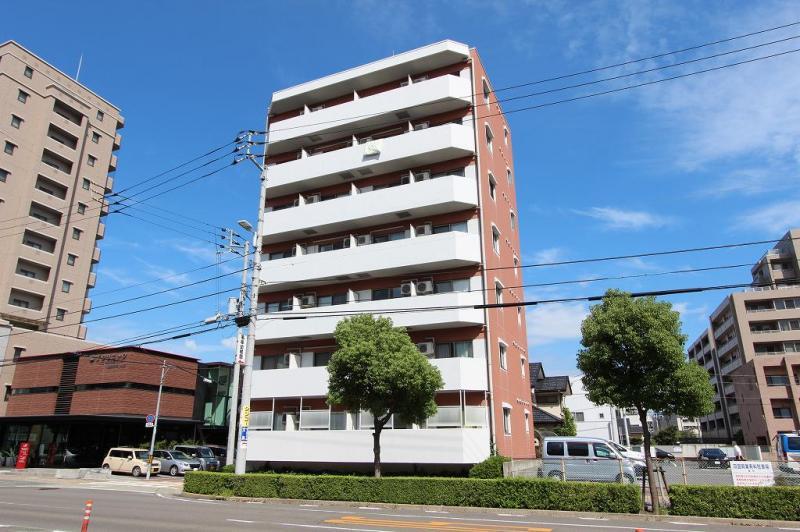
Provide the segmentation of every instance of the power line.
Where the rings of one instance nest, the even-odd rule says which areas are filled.
[[[215,247],[224,248],[224,245],[218,242],[212,241],[189,233],[168,225],[166,225],[143,218],[121,210],[119,210],[110,212],[113,214],[120,214],[127,217],[144,222],[157,227],[164,229],[210,244]]]

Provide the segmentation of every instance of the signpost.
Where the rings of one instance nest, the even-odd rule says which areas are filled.
[[[146,428],[153,428],[154,426],[155,420],[155,416],[152,414],[148,414],[146,417],[146,425],[145,423]]]
[[[30,442],[21,442],[20,444],[19,451],[15,468],[18,469],[26,469],[28,460],[30,453]]]
[[[769,486],[775,486],[775,480],[771,462],[744,461],[731,461],[730,466],[734,486],[748,486],[752,487]]]

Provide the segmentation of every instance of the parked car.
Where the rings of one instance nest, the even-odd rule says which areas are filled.
[[[658,448],[655,448],[655,455],[656,459],[661,460],[675,460],[675,456],[671,453]]]
[[[183,452],[193,458],[197,459],[200,462],[202,471],[215,471],[220,469],[220,461],[215,456],[212,450],[206,446],[194,445],[175,445],[175,450]]]
[[[710,468],[714,467],[719,468],[730,468],[730,459],[722,449],[716,448],[703,448],[698,451],[699,468]]]
[[[222,463],[226,460],[227,452],[227,447],[223,446],[213,445],[207,445],[208,448],[211,449],[217,459]]]
[[[188,471],[196,471],[201,469],[201,464],[199,460],[193,458],[181,451],[175,450],[156,450],[153,457],[160,462],[161,473],[168,473],[172,476],[183,475]]]
[[[148,464],[148,450],[133,448],[111,448],[108,453],[102,464],[102,468],[114,472],[131,474],[136,478],[147,472]],[[155,459],[151,466],[151,474],[157,474],[160,470],[160,463]]]
[[[542,468],[541,476],[566,480],[616,482],[623,482],[632,483],[636,481],[637,471],[643,467],[644,463],[628,459],[618,452],[609,441],[597,438],[567,437],[545,437],[543,444]]]

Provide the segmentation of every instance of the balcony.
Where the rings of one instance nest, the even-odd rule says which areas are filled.
[[[94,264],[100,261],[101,251],[98,247],[94,247],[93,254],[91,260]]]
[[[319,253],[309,254],[262,262],[261,277],[268,285],[261,290],[270,292],[311,286],[308,281],[317,281],[321,284],[343,282],[355,279],[401,275],[444,269],[456,269],[480,262],[479,235],[454,231],[444,233],[360,246]]]
[[[321,235],[339,232],[352,228],[366,228],[397,221],[402,213],[403,218],[418,218],[473,208],[478,205],[474,167],[470,166],[470,177],[448,176],[375,191],[352,195],[267,213],[265,217],[263,243],[303,239],[309,237],[303,230],[311,227]]]
[[[82,310],[83,313],[87,313],[91,311],[92,305],[92,300],[88,297],[83,300]]]
[[[107,178],[105,186],[105,191],[106,193],[110,193],[112,191],[114,182],[114,178],[111,176],[107,176]]]
[[[288,431],[251,430],[248,436],[248,461],[295,462],[371,463],[373,459],[371,430],[312,430]],[[473,464],[484,460],[489,454],[489,428],[443,428],[439,429],[401,429],[385,430],[381,437],[381,459],[385,463]]]
[[[116,155],[112,154],[110,158],[108,169],[108,172],[112,172],[116,171],[118,159]]]
[[[373,313],[380,316],[380,310],[391,311],[385,315],[391,317],[395,325],[413,330],[425,330],[483,325],[483,311],[470,307],[484,303],[481,292],[461,292],[353,303],[342,305],[312,308],[259,315],[257,322],[256,337],[259,344],[315,339],[331,336],[343,313]],[[440,310],[409,312],[392,312],[413,307],[466,307],[464,308],[447,308]],[[326,315],[322,313],[334,313],[334,315]]]
[[[732,350],[733,348],[738,346],[738,338],[734,336],[722,344],[717,347],[717,357],[722,358],[726,354]]]
[[[469,78],[452,75],[445,75],[377,94],[353,100],[353,101],[279,121],[270,127],[270,151],[281,152],[299,148],[308,135],[320,136],[322,141],[333,139],[332,135],[341,135],[342,129],[355,128],[364,131],[380,127],[388,121],[395,120],[395,113],[405,112],[411,120],[464,108],[471,103],[472,86]]]
[[[114,151],[119,150],[121,146],[122,138],[121,134],[117,133],[116,132],[112,147],[113,152]]]
[[[328,388],[328,372],[326,366],[253,371],[252,399],[300,397],[321,397],[326,396]],[[486,363],[484,357],[476,358],[447,358],[430,360],[433,365],[440,369],[444,382],[443,390],[487,390]]]
[[[104,238],[105,234],[105,224],[101,222],[102,223],[99,223],[97,228],[96,237],[97,240],[101,240]]]
[[[413,131],[365,144],[359,144],[270,166],[267,172],[267,191],[270,196],[279,196],[340,183],[345,179],[388,173],[471,155],[475,151],[473,130],[472,126],[452,123],[417,131]]]
[[[88,276],[87,282],[87,286],[90,288],[96,287],[97,275],[95,272],[90,272]]]

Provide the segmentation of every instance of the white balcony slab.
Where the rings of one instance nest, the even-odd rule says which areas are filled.
[[[252,398],[257,399],[299,397],[323,397],[327,395],[328,383],[328,374],[327,367],[308,367],[253,371]],[[460,358],[432,359],[431,363],[440,370],[445,384],[441,390],[487,390],[486,359],[482,358]]]
[[[344,179],[351,179],[402,170],[471,155],[474,151],[474,142],[473,128],[468,124],[447,124],[383,139],[372,144],[356,145],[279,164],[269,166],[266,175],[267,197],[274,197],[339,183]],[[379,153],[369,153],[370,148],[379,148]]]
[[[327,462],[342,463],[371,463],[373,459],[371,430],[356,430],[286,431],[250,430],[248,440],[247,461],[323,463]],[[447,429],[403,429],[385,430],[381,437],[381,455],[383,463],[469,464],[480,462],[489,456],[489,430],[485,428],[451,428]]]
[[[325,338],[331,337],[337,324],[342,318],[341,313],[367,313],[390,317],[396,326],[405,327],[410,330],[426,330],[483,325],[483,311],[471,307],[483,303],[482,292],[463,292],[430,295],[355,303],[317,308],[303,309],[259,315],[256,330],[256,343],[262,344]],[[422,307],[465,307],[420,311],[396,312],[405,309]],[[324,312],[336,314],[325,316]]]
[[[399,221],[401,213],[404,218],[418,218],[473,208],[478,205],[477,190],[473,167],[469,167],[468,177],[447,176],[385,189],[346,196],[324,201],[271,212],[265,214],[263,242],[268,243],[307,238],[305,230],[313,229],[319,236],[354,229],[366,228]]]
[[[398,119],[395,113],[404,112],[409,115],[403,118],[411,120],[464,108],[471,103],[471,80],[466,76],[445,75],[391,90],[280,121],[270,126],[268,153],[281,153],[308,144],[310,135],[314,136],[314,143],[323,142],[341,137],[343,129],[356,127],[360,131],[368,131],[383,127],[387,123]]]
[[[452,269],[480,263],[480,242],[478,234],[455,231],[393,241],[266,261],[262,261],[261,278],[266,285],[262,287],[261,292],[272,292],[311,286],[312,280],[322,284],[340,283],[360,279],[401,275],[444,269]]]

